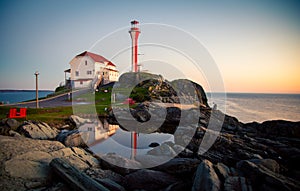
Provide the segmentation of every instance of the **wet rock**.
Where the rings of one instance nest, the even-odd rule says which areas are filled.
[[[300,130],[298,127],[300,126],[300,122],[293,122],[281,120],[274,120],[270,121],[266,121],[260,124],[255,122],[245,124],[244,127],[245,129],[252,130],[255,134],[256,136],[265,137],[287,137],[291,138],[292,137],[299,138],[300,136]]]
[[[171,174],[181,175],[184,176],[188,174],[193,174],[196,170],[201,161],[197,159],[183,158],[174,158],[165,163],[155,167],[152,169],[161,171]]]
[[[228,168],[225,164],[221,163],[216,163],[218,164],[214,165],[215,169],[215,171],[222,181],[223,181],[229,176],[230,172],[229,166]]]
[[[199,165],[195,174],[195,177],[193,182],[192,191],[217,191],[221,189],[221,184],[219,179],[217,175],[214,170],[213,165],[210,161],[206,160],[202,160],[204,161]]]
[[[248,181],[243,177],[231,176],[225,179],[224,187],[224,191],[252,191],[252,188]]]
[[[48,139],[54,139],[58,134],[58,130],[55,128],[50,127],[49,125],[43,122],[27,121],[22,124],[24,125],[19,126],[17,132],[29,138],[45,140]]]
[[[221,130],[232,131],[230,132],[235,132],[241,128],[242,127],[242,123],[239,122],[237,118],[226,115],[225,116],[223,126],[222,125],[223,129]]]
[[[299,182],[293,180],[285,177],[279,174],[275,173],[262,165],[258,166],[252,162],[248,161],[249,160],[245,160],[238,163],[237,164],[237,168],[245,174],[245,176],[250,178],[254,190],[266,190],[264,189],[271,190],[299,190],[300,186]]]
[[[101,166],[107,169],[110,169],[122,175],[125,175],[130,173],[136,171],[136,169],[140,169],[141,168],[141,164],[138,162],[134,160],[131,160],[121,156],[114,153],[108,153],[104,155],[102,155],[100,156],[101,164]]]
[[[167,187],[172,184],[179,181],[178,179],[173,176],[163,172],[150,170],[144,169],[142,169],[125,176],[126,188],[129,190],[136,190],[140,189],[149,191],[162,189]]]
[[[275,173],[279,173],[280,169],[280,166],[279,165],[275,160],[271,159],[250,159],[249,161],[257,165],[258,166],[263,166]]]

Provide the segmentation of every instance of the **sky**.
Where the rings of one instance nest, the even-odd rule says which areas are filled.
[[[288,1],[266,0],[240,1],[235,0],[217,1],[168,1],[129,1],[99,0],[95,1],[63,0],[28,0],[24,1],[18,0],[0,1],[0,17],[1,23],[0,38],[1,42],[0,51],[0,89],[35,89],[34,71],[39,71],[39,85],[40,89],[54,90],[64,79],[64,70],[69,68],[69,63],[74,56],[86,50],[90,50],[101,39],[122,28],[127,39],[122,39],[130,45],[130,35],[126,32],[130,27],[130,20],[137,19],[141,24],[148,23],[155,23],[164,24],[176,27],[197,39],[209,53],[218,68],[227,92],[278,93],[300,93],[300,1]],[[146,37],[152,34],[150,30],[141,26],[140,43],[145,42]],[[109,57],[104,49],[93,49],[99,54],[105,57]],[[173,61],[179,71],[185,69],[180,64]],[[184,37],[179,35],[177,43],[184,43]],[[123,68],[126,61],[118,63],[114,62],[118,67]],[[191,68],[189,76],[196,75]],[[144,48],[143,53],[147,56],[148,50]],[[118,46],[116,41],[109,46]]]

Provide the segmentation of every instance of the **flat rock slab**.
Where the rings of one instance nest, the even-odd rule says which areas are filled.
[[[44,186],[49,179],[51,173],[49,164],[53,158],[62,158],[64,159],[77,168],[82,170],[93,167],[97,167],[99,164],[98,160],[82,149],[74,147],[72,148],[67,148],[61,143],[56,141],[40,140],[36,140],[23,137],[14,137],[0,136],[0,162],[1,166],[0,171],[1,176],[0,183],[1,187],[4,186],[1,190],[26,190],[25,186],[34,182],[34,185]]]

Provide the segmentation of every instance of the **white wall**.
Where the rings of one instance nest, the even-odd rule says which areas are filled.
[[[71,80],[84,79],[93,79],[94,77],[95,67],[94,62],[90,57],[86,56],[79,56],[81,57],[76,57],[70,62],[71,68]],[[76,71],[80,72],[79,73],[79,76],[76,76]],[[92,72],[91,74],[87,74],[87,71],[91,71]],[[85,61],[87,61],[87,66],[85,62]]]
[[[90,87],[91,85],[92,80],[87,80],[89,81],[85,80],[86,81],[82,80],[82,85],[80,80],[77,81],[73,81],[74,85],[73,89],[74,88],[81,88]]]

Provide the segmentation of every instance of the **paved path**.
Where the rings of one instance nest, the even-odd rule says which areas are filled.
[[[66,93],[52,97],[40,100],[39,101],[39,107],[42,108],[56,107],[63,106],[72,106],[72,101],[69,101],[69,93]],[[28,102],[24,102],[12,104],[8,104],[0,105],[1,106],[19,107],[34,108],[36,107],[36,101],[32,101]],[[76,90],[72,92],[73,96],[71,97],[75,97],[88,92],[88,90]],[[77,103],[80,104],[80,102]]]

